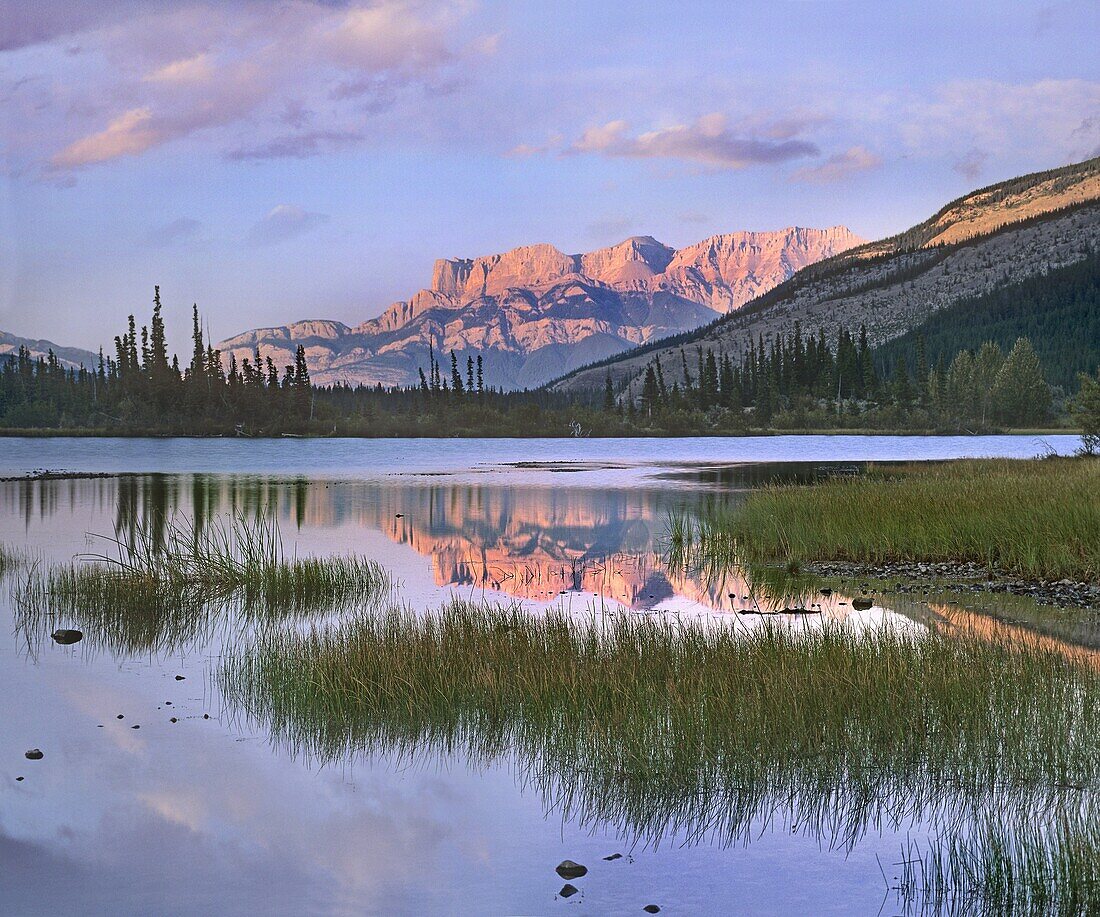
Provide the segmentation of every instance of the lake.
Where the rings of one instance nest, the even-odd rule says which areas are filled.
[[[552,914],[559,913],[638,914],[651,902],[667,913],[845,914],[897,912],[890,881],[907,838],[925,829],[920,821],[876,824],[847,844],[778,813],[734,840],[687,817],[641,833],[622,812],[570,806],[537,762],[503,752],[486,758],[425,740],[420,753],[372,748],[321,758],[225,700],[217,675],[223,656],[255,637],[256,622],[232,611],[172,622],[83,622],[84,640],[66,647],[49,640],[50,625],[28,617],[15,598],[24,571],[9,571],[0,591],[0,897],[5,913],[218,914]],[[416,613],[458,598],[519,605],[535,615],[560,607],[583,618],[615,613],[701,620],[715,626],[755,626],[741,615],[755,589],[737,570],[715,574],[668,564],[666,554],[669,516],[744,499],[747,490],[773,480],[807,481],[881,462],[1073,452],[1078,437],[785,436],[735,439],[581,440],[396,440],[0,439],[0,544],[50,562],[105,548],[93,535],[160,537],[167,519],[208,520],[270,509],[289,555],[360,553],[383,564],[402,603]],[[920,629],[931,616],[975,619],[966,609],[902,599],[857,613],[840,593],[821,599],[824,615],[865,627],[885,622]],[[576,895],[564,899],[555,866],[567,858],[589,867]],[[1077,652],[1094,653],[1095,633],[1048,638]],[[45,754],[39,762],[23,758],[35,746]]]

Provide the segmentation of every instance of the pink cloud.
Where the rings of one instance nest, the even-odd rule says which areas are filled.
[[[53,156],[51,162],[54,166],[63,169],[75,168],[122,157],[140,154],[160,142],[162,136],[150,125],[152,114],[148,109],[132,109],[113,119],[104,130],[82,137]]]
[[[118,158],[140,155],[160,146],[203,132],[231,158],[300,157],[361,141],[371,120],[419,94],[432,96],[460,83],[462,70],[496,46],[493,34],[471,38],[462,28],[471,8],[463,2],[423,3],[401,0],[337,4],[308,0],[273,5],[259,2],[212,3],[207,0],[187,0],[170,6],[133,6],[129,17],[53,17],[28,22],[8,39],[14,43],[76,35],[85,51],[68,64],[60,57],[34,111],[34,131],[19,142],[20,152],[47,164],[51,177]],[[285,115],[292,104],[310,116],[309,129],[287,136]]]
[[[854,146],[843,152],[831,155],[819,165],[803,167],[792,174],[792,180],[820,184],[834,183],[848,179],[858,174],[878,168],[882,163],[881,157],[862,146]]]
[[[788,136],[782,139],[740,135],[730,130],[725,116],[717,112],[702,117],[690,124],[682,124],[633,135],[626,120],[614,120],[586,130],[569,150],[575,153],[595,153],[607,156],[666,159],[697,163],[718,169],[739,169],[758,164],[773,164],[816,154],[818,149],[813,143]]]

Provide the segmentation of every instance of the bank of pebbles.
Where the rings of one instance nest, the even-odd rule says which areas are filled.
[[[1005,593],[1033,598],[1039,604],[1063,608],[1100,609],[1100,585],[1066,579],[1051,581],[1023,579],[1004,574],[992,574],[985,566],[970,562],[903,562],[874,564],[834,561],[803,564],[803,569],[818,576],[843,580],[856,579],[855,587],[865,588],[859,578],[894,581],[884,590],[898,594],[991,593]]]

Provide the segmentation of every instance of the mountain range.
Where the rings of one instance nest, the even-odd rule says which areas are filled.
[[[536,387],[572,369],[654,340],[702,326],[782,283],[804,267],[864,242],[843,225],[825,229],[793,227],[773,232],[737,232],[715,236],[678,250],[647,236],[632,237],[614,246],[571,256],[548,244],[524,246],[504,253],[468,259],[436,260],[430,287],[354,327],[330,320],[310,320],[244,332],[218,344],[225,360],[251,358],[256,350],[279,366],[292,362],[297,345],[304,345],[312,379],[318,384],[415,385],[419,370],[428,368],[430,348],[444,357],[453,349],[462,365],[472,355],[484,356],[486,384],[511,389]]]
[[[940,311],[960,304],[975,303],[974,323],[981,323],[979,310],[989,294],[1084,261],[1100,250],[1100,157],[1053,170],[1021,176],[973,192],[948,204],[924,222],[890,238],[858,246],[809,266],[741,308],[695,330],[651,343],[566,374],[552,385],[557,390],[601,389],[609,375],[619,392],[631,386],[655,357],[680,365],[680,350],[699,348],[725,351],[736,357],[752,343],[792,333],[797,322],[805,336],[823,330],[831,340],[842,326],[854,332],[863,324],[873,345],[880,345],[918,329]]]
[[[60,345],[48,340],[23,338],[0,330],[0,360],[6,359],[7,355],[18,353],[20,347],[25,347],[34,358],[46,357],[51,350],[55,354],[62,365],[68,368],[76,369],[81,365],[91,368],[97,364],[98,355],[90,351],[79,348]]]
[[[952,339],[972,341],[992,321],[1005,335],[1022,328],[1055,336],[1047,350],[1081,356],[1063,359],[1065,375],[1092,352],[1064,339],[1093,329],[1089,302],[1080,289],[1090,275],[1065,272],[1100,253],[1100,158],[1018,177],[963,195],[905,233],[866,243],[844,227],[728,233],[676,250],[646,235],[588,253],[568,255],[547,244],[520,247],[498,255],[436,261],[430,287],[352,328],[337,321],[313,320],[244,332],[221,343],[224,359],[251,357],[257,348],[280,367],[292,362],[296,347],[303,344],[315,383],[415,385],[433,347],[445,363],[452,348],[463,365],[468,354],[484,356],[486,384],[511,389],[550,385],[565,392],[601,389],[609,376],[618,392],[632,387],[654,356],[678,362],[681,349],[708,348],[738,355],[753,342],[791,333],[797,323],[804,335],[865,327],[871,344],[881,346],[922,332],[948,350]],[[0,332],[0,355],[25,345],[35,357],[52,349],[66,366],[95,365],[93,352]],[[1036,322],[1021,314],[1021,302],[1047,303],[1046,288],[1053,283],[1077,293],[1064,319]]]

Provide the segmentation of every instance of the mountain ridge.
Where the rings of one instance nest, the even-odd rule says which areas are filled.
[[[699,326],[783,281],[800,268],[864,242],[844,226],[817,229],[793,226],[771,232],[722,233],[677,250],[649,236],[637,236],[591,252],[569,255],[546,243],[516,247],[506,252],[473,258],[437,259],[433,268],[431,285],[358,325],[312,319],[243,332],[218,344],[226,360],[251,358],[256,349],[279,365],[292,361],[294,347],[303,344],[313,379],[319,383],[406,385],[416,383],[419,369],[427,366],[429,347],[466,357],[477,353],[485,356],[488,383],[509,388],[535,387],[569,369],[662,336]]]
[[[0,330],[0,360],[5,360],[11,355],[17,354],[21,346],[27,348],[33,358],[46,357],[51,349],[65,368],[77,369],[82,364],[89,369],[95,368],[98,360],[98,354],[81,348],[59,345],[49,340],[26,338]]]
[[[1019,176],[972,191],[946,204],[926,220],[899,234],[851,249],[808,266],[730,315],[720,316],[704,327],[660,340],[562,375],[550,385],[560,391],[602,388],[609,373],[620,390],[640,375],[653,356],[674,357],[682,347],[703,346],[739,354],[753,341],[791,333],[797,320],[805,334],[824,330],[832,336],[842,325],[851,329],[866,323],[870,340],[876,345],[900,336],[938,310],[998,286],[1082,260],[1100,245],[1100,157],[1050,170]]]

